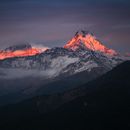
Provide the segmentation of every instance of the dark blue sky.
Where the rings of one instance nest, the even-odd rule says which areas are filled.
[[[63,46],[74,34],[77,30],[82,29],[88,30],[95,34],[97,38],[101,40],[104,44],[121,52],[130,52],[130,0],[1,0],[0,3],[0,48],[6,47],[6,46],[14,44],[18,44],[26,42],[32,42],[38,44],[42,44],[49,47],[58,46]]]

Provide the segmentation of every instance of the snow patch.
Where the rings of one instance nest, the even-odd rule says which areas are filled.
[[[78,61],[79,61],[79,58],[73,58],[66,56],[62,57],[63,56],[57,57],[55,60],[54,58],[51,64],[51,70],[53,71],[49,71],[52,73],[50,74],[57,75],[65,68],[69,65]]]
[[[93,61],[89,61],[85,63],[84,64],[80,69],[79,69],[74,72],[76,73],[81,72],[85,70],[90,72],[91,70],[92,69],[98,67],[98,64]]]

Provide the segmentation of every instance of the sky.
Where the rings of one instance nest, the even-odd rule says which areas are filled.
[[[77,30],[84,30],[92,32],[98,39],[104,43],[107,47],[112,48],[122,53],[130,53],[130,0],[1,0],[0,3],[0,49],[5,48],[11,45],[25,43],[41,44],[45,46],[51,47],[62,46],[69,40],[72,38]]]

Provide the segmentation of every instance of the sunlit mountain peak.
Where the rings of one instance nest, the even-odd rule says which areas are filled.
[[[91,33],[90,32],[81,30],[81,31],[76,32],[76,33],[72,39],[64,46],[64,48],[69,49],[71,49],[75,51],[76,50],[82,45],[83,46],[87,49],[91,49],[90,50],[102,52],[106,54],[112,55],[116,55],[117,53],[116,51],[108,48],[104,45]]]
[[[29,44],[21,44],[19,45],[14,45],[7,48],[3,50],[0,50],[0,59],[2,60],[3,59],[16,57],[31,56],[39,54],[48,49],[49,48],[43,48],[45,47],[40,48],[38,47],[34,47]]]

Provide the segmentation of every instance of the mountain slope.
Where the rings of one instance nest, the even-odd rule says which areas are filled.
[[[71,89],[88,82],[96,78],[101,75],[100,71],[103,69],[101,67],[97,72],[97,69],[96,69],[90,72],[84,71],[71,76],[65,77],[60,77],[52,79],[47,79],[44,77],[38,77],[40,76],[32,77],[26,77],[15,79],[0,79],[0,85],[1,83],[0,92],[0,106],[3,106],[8,104],[12,104],[35,96],[53,94],[61,93],[65,91],[71,90]]]
[[[53,48],[51,49],[45,51],[45,52],[38,55],[27,57],[20,57],[5,59],[0,61],[0,73],[1,71],[0,80],[0,85],[1,83],[0,92],[1,99],[0,101],[1,105],[8,104],[6,103],[11,103],[32,97],[32,96],[42,94],[53,93],[62,92],[72,88],[76,85],[74,84],[80,85],[94,79],[99,76],[100,76],[110,70],[118,64],[120,64],[123,60],[117,57],[110,57],[106,56],[99,52],[95,52],[90,50],[83,50],[85,49],[74,51],[62,48]],[[70,79],[68,83],[68,78]],[[85,78],[82,76],[86,76]],[[77,77],[78,79],[75,78]]]
[[[92,35],[84,31],[76,33],[74,37],[75,41],[73,43],[71,47],[69,43],[64,46],[66,47],[57,47],[49,49],[45,48],[43,52],[42,48],[34,48],[29,44],[17,45],[9,47],[4,50],[0,54],[8,53],[2,56],[7,56],[2,60],[0,60],[0,97],[1,95],[0,105],[4,105],[10,103],[23,100],[23,99],[27,99],[35,95],[52,93],[56,93],[66,91],[75,87],[75,86],[82,85],[82,83],[87,83],[87,82],[96,78],[109,71],[116,66],[124,61],[119,55],[111,54],[107,54],[112,50],[107,48],[101,43]],[[77,48],[73,50],[73,47]],[[34,52],[33,49],[37,49]],[[71,79],[68,81],[67,79]],[[92,46],[89,45],[92,44]],[[89,48],[92,47],[94,48]]]
[[[18,57],[1,60],[0,61],[0,68],[5,68],[3,69],[9,68],[16,69],[35,70],[40,70],[47,74],[48,77],[55,77],[61,75],[70,75],[87,70],[87,71],[91,71],[93,69],[98,68],[96,69],[101,68],[106,72],[114,67],[118,64],[119,64],[123,61],[120,57],[116,56],[107,56],[100,52],[96,52],[91,50],[88,50],[81,48],[75,51],[66,49],[64,48],[51,48],[53,49],[49,49],[42,53],[37,55],[25,57]]]
[[[59,122],[61,129],[65,124],[69,126],[67,127],[73,127],[70,129],[123,129],[129,129],[130,127],[129,119],[130,113],[130,107],[129,103],[130,99],[130,81],[129,83],[130,77],[130,61],[128,61],[119,66],[110,72],[106,74],[100,78],[96,80],[91,83],[84,85],[87,87],[85,96],[80,97],[65,105],[58,109],[52,117],[56,116],[56,120],[57,118],[59,119],[55,122]]]
[[[98,129],[102,130],[107,129],[128,129],[130,126],[129,121],[130,111],[129,99],[130,101],[130,87],[129,89],[130,84],[129,79],[130,81],[130,61],[127,61],[118,66],[111,71],[99,78],[91,82],[84,85],[77,89],[72,90],[62,94],[49,96],[37,97],[30,100],[27,100],[21,103],[14,105],[6,107],[0,110],[1,114],[1,128],[14,128],[29,129],[27,128],[34,129],[38,128],[41,129],[53,129],[51,130],[60,129],[66,129],[64,130],[73,129],[89,129],[87,130],[94,129]],[[51,107],[53,111],[47,114],[43,114],[45,109],[49,111]],[[61,101],[64,104],[59,105]],[[6,119],[8,117],[8,122]],[[6,122],[3,120],[4,118]]]
[[[94,35],[88,32],[84,31],[78,31],[75,35],[64,47],[64,48],[73,49],[71,50],[76,50],[81,46],[88,49],[95,51],[103,52],[104,53],[110,55],[117,55],[117,52],[114,50],[110,49],[106,47],[98,40],[96,38]]]

